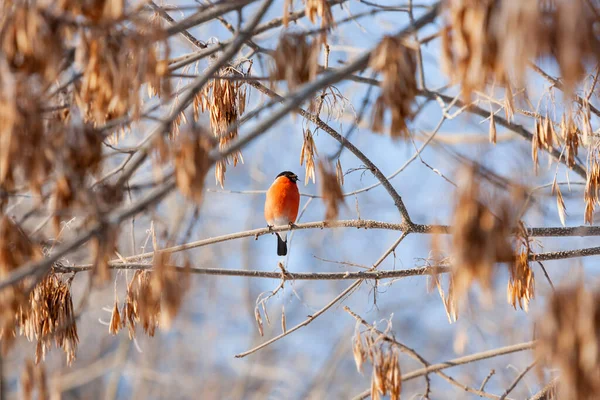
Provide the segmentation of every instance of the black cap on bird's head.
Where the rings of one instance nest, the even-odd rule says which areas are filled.
[[[299,180],[297,175],[290,171],[284,171],[277,175],[276,179],[282,176],[284,176],[291,180],[291,181],[295,183]]]

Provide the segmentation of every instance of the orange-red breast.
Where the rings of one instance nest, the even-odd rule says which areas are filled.
[[[298,188],[296,183],[298,179],[297,175],[289,171],[284,171],[278,175],[273,183],[267,191],[264,213],[268,226],[275,226],[293,224],[296,220],[299,208],[300,196]],[[287,253],[287,232],[276,232],[278,242],[277,245],[277,252],[278,256],[285,256]]]

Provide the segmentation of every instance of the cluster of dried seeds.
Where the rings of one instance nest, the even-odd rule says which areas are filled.
[[[30,341],[37,341],[35,359],[36,365],[41,360],[45,360],[45,356],[50,349],[53,340],[57,347],[61,347],[66,355],[67,364],[70,365],[75,358],[79,340],[70,290],[71,280],[65,282],[55,274],[51,274],[38,283],[30,294],[28,307],[21,310],[18,314],[18,322],[21,335],[25,336]]]
[[[0,44],[2,52],[12,71],[26,75],[35,75],[48,84],[58,76],[66,49],[60,25],[51,19],[44,9],[38,5],[23,1],[19,6],[14,6],[4,10],[4,14],[0,21],[3,27],[3,32],[0,36],[1,40]]]
[[[535,348],[536,355],[541,362],[540,367],[551,367],[560,369],[560,382],[558,386],[559,399],[597,399],[600,395],[600,293],[586,290],[581,283],[573,287],[562,288],[555,291],[549,300],[546,312],[542,315],[537,324],[537,344]]]
[[[102,133],[95,129],[91,125],[87,125],[70,127],[61,134],[55,134],[51,136],[53,146],[51,156],[53,164],[60,166],[57,172],[54,190],[54,212],[53,219],[55,232],[59,231],[61,221],[69,219],[70,210],[80,207],[93,206],[95,212],[107,212],[107,206],[95,200],[100,200],[99,191],[109,189],[105,187],[99,188],[98,192],[93,195],[86,191],[76,189],[83,187],[89,182],[89,177],[99,174],[102,162],[102,143],[103,137]],[[112,206],[120,201],[120,194],[110,201]]]
[[[170,259],[170,255],[166,253],[156,252],[154,258],[151,280],[152,289],[157,296],[160,295],[161,301],[160,326],[168,329],[181,308],[184,295],[189,287],[189,275],[191,264],[186,261],[183,271],[177,271],[171,264]]]
[[[217,138],[219,145],[219,149],[225,149],[234,140],[238,137],[237,125],[245,110],[247,91],[247,87],[241,80],[223,79],[216,79],[212,80],[206,85],[201,93],[196,97],[193,105],[194,109],[194,116],[197,121],[200,109],[203,112],[208,111],[210,116],[210,124],[213,134]],[[225,160],[221,160],[215,163],[215,177],[217,183],[223,188],[227,164],[233,164],[234,168],[239,162],[243,163],[243,159],[241,151],[236,151]],[[218,73],[225,78],[231,78],[239,75],[231,66],[223,69]]]
[[[452,240],[452,265],[453,282],[457,297],[461,298],[474,281],[478,281],[484,290],[490,290],[496,263],[503,262],[512,263],[514,259],[513,249],[510,242],[511,230],[516,224],[515,209],[508,200],[499,199],[496,204],[486,205],[482,193],[480,185],[480,177],[472,166],[460,171],[455,202],[455,208],[451,226]]]
[[[528,307],[530,300],[534,297],[535,285],[535,281],[533,272],[529,264],[527,252],[521,252],[517,257],[515,262],[509,265],[510,278],[507,287],[507,298],[509,303],[516,309],[517,302],[522,310],[528,311]]]
[[[532,141],[532,157],[536,170],[538,162],[538,150],[545,150],[550,151],[558,144],[564,144],[565,159],[568,166],[572,167],[575,163],[575,158],[577,155],[582,135],[584,139],[593,135],[590,120],[589,109],[582,107],[577,112],[576,117],[579,117],[581,128],[575,123],[571,114],[567,116],[563,114],[560,123],[556,124],[547,115],[544,117],[536,117]],[[558,131],[554,128],[558,125]]]
[[[344,205],[344,197],[340,182],[336,171],[334,171],[330,164],[320,160],[318,166],[320,178],[320,182],[319,186],[320,190],[320,194],[326,207],[325,220],[332,220],[337,219],[339,212],[340,205]]]
[[[3,216],[0,220],[0,281],[7,279],[15,270],[29,262],[41,259],[43,257],[41,249],[32,243],[24,231],[7,216]],[[17,284],[9,286],[0,290],[0,343],[3,351],[7,350],[15,335],[15,329],[18,322],[15,316],[21,312],[23,308],[27,306],[27,302],[28,296],[26,290],[25,283],[22,282]]]
[[[531,254],[530,239],[527,234],[527,231],[523,223],[519,223],[519,227],[515,238],[516,244],[516,253],[514,262],[509,264],[509,271],[510,275],[507,287],[507,301],[516,309],[517,302],[522,310],[528,311],[529,302],[534,297],[535,291],[535,279],[534,274],[529,264],[529,255]]]
[[[447,24],[443,31],[442,40],[442,66],[445,73],[455,82],[461,82],[463,93],[468,96],[473,90],[481,88],[492,82],[503,84],[506,80],[505,71],[500,60],[499,47],[492,23],[495,19],[491,16],[499,14],[498,2],[486,0],[454,0],[445,3],[445,8]]]
[[[408,137],[407,121],[411,121],[414,115],[412,108],[414,100],[418,92],[416,77],[417,62],[415,51],[407,46],[402,40],[391,36],[386,36],[381,41],[370,58],[369,65],[373,70],[382,74],[383,78],[381,86],[381,93],[374,106],[372,128],[373,132],[382,132],[383,128],[386,109],[391,112],[391,124],[389,128],[389,134],[393,137]]]
[[[25,182],[34,193],[41,193],[42,186],[52,169],[52,164],[48,154],[51,150],[51,146],[48,152],[39,152],[39,149],[48,146],[48,138],[45,132],[40,93],[32,82],[23,79],[12,73],[4,60],[0,59],[0,187],[9,191]]]
[[[128,326],[130,340],[135,337],[135,328],[137,324],[141,324],[145,333],[153,337],[156,329],[159,325],[160,315],[161,310],[160,305],[160,294],[157,295],[152,289],[151,284],[151,273],[148,271],[137,270],[128,285],[126,297],[121,314],[123,321],[122,326]],[[113,326],[113,322],[109,325]]]
[[[197,203],[200,203],[203,197],[204,180],[211,166],[211,162],[209,157],[209,153],[212,147],[208,136],[201,130],[189,130],[179,135],[173,151],[173,158],[175,166],[175,172],[176,182],[179,189],[183,194]]]
[[[292,90],[303,84],[312,80],[316,77],[319,68],[318,61],[321,44],[319,40],[308,41],[305,35],[297,33],[285,33],[281,37],[277,46],[273,54],[273,65],[271,69],[270,77],[272,81],[286,80],[289,90]]]
[[[600,143],[598,143],[592,147],[588,155],[588,167],[585,191],[584,193],[585,209],[584,218],[586,223],[593,224],[595,207],[600,204]]]
[[[125,0],[58,0],[56,5],[58,9],[71,13],[78,16],[82,16],[94,23],[107,22],[120,19],[124,15],[125,9]]]
[[[335,27],[335,22],[332,13],[330,3],[326,0],[305,0],[305,13],[312,23],[316,23],[317,17],[321,18],[321,28],[323,31],[321,36],[324,43],[326,43],[327,36],[326,35],[327,30],[329,30]]]
[[[517,203],[522,200],[522,192],[518,190],[509,198],[496,197],[494,201],[486,203],[480,181],[483,177],[472,167],[468,167],[460,171],[453,221],[451,228],[451,257],[443,258],[440,243],[442,231],[432,231],[431,258],[427,263],[434,268],[450,266],[451,270],[448,279],[448,294],[444,294],[441,277],[435,270],[432,276],[430,289],[437,287],[450,323],[456,321],[460,303],[466,292],[474,282],[479,282],[485,294],[489,295],[497,263],[506,263],[510,274],[507,286],[507,300],[515,309],[517,304],[526,311],[535,293],[535,277],[529,264],[530,246],[531,240],[523,223],[517,220]],[[511,245],[511,237],[516,227],[516,234]]]
[[[190,265],[186,263],[185,271],[182,273],[169,264],[170,258],[168,254],[156,252],[152,271],[143,270],[137,270],[128,285],[126,296],[121,312],[119,313],[117,299],[113,310],[109,330],[110,334],[116,334],[124,327],[128,328],[130,338],[134,338],[136,325],[141,324],[143,331],[153,338],[157,327],[169,328],[182,305],[183,296],[189,285],[189,271]]]
[[[141,106],[140,88],[145,84],[149,85],[161,95],[169,95],[171,89],[167,77],[168,69],[168,48],[166,40],[162,40],[160,34],[150,37],[140,34],[134,35],[130,33],[116,32],[103,36],[98,36],[91,33],[85,33],[81,35],[81,45],[77,48],[76,59],[81,66],[83,76],[76,86],[76,102],[79,108],[87,119],[98,124],[120,117],[132,112],[134,117],[138,117]],[[161,43],[163,54],[158,51],[156,41]]]
[[[358,372],[362,373],[365,362],[368,361],[372,364],[371,393],[371,399],[381,399],[381,396],[388,396],[392,400],[399,400],[401,394],[402,386],[401,371],[399,361],[399,349],[391,342],[387,340],[391,327],[389,325],[385,332],[379,332],[374,329],[370,329],[361,334],[360,329],[360,322],[357,322],[355,333],[352,339],[352,344],[353,354]]]
[[[518,85],[522,84],[524,73],[529,63],[539,57],[549,56],[554,58],[558,63],[567,93],[571,92],[575,85],[583,78],[586,61],[598,57],[598,40],[592,28],[599,12],[591,2],[584,0],[556,0],[550,1],[528,0],[519,1],[473,0],[451,0],[444,3],[447,24],[443,32],[443,63],[445,72],[456,82],[460,82],[464,96],[469,96],[472,91],[485,89],[488,84],[509,86],[512,77]]]

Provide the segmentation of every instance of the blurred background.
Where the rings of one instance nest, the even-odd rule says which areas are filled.
[[[492,302],[484,305],[478,284],[472,287],[455,323],[449,323],[444,304],[428,275],[365,282],[304,327],[243,358],[234,357],[282,333],[282,315],[288,330],[318,312],[354,282],[350,280],[313,281],[309,280],[286,281],[282,288],[280,279],[191,274],[183,279],[190,285],[170,329],[160,327],[150,338],[139,327],[133,341],[125,330],[110,336],[108,327],[116,298],[121,305],[134,271],[112,270],[109,283],[90,285],[90,273],[75,273],[71,290],[76,311],[79,343],[74,363],[67,367],[63,351],[53,348],[46,357],[45,368],[51,393],[60,393],[63,399],[344,399],[357,397],[371,387],[371,365],[367,363],[361,375],[352,356],[356,322],[345,306],[382,331],[391,326],[390,334],[433,364],[470,354],[534,340],[536,318],[541,315],[552,289],[539,264],[531,262],[536,291],[527,312],[507,302],[508,269],[498,267],[492,283]],[[410,137],[398,139],[371,131],[373,105],[381,89],[355,79],[346,79],[327,89],[321,118],[367,156],[387,177],[402,168],[389,182],[403,199],[413,222],[421,224],[452,224],[459,166],[474,162],[503,178],[504,189],[487,181],[482,183],[492,197],[514,183],[526,187],[532,198],[522,220],[529,227],[561,227],[552,182],[560,182],[568,227],[584,225],[584,179],[540,150],[537,174],[531,159],[531,143],[511,130],[497,124],[497,144],[489,143],[490,118],[448,103],[420,95],[414,100],[415,118],[408,123]],[[171,192],[155,207],[122,224],[117,248],[124,258],[152,250],[152,231],[162,247],[265,227],[263,211],[266,190],[281,170],[295,171],[302,196],[297,224],[324,220],[325,207],[320,197],[319,180],[305,182],[306,171],[299,158],[306,129],[311,130],[320,160],[337,153],[340,144],[303,117],[290,113],[242,150],[244,163],[228,167],[223,188],[214,180],[212,168],[205,179],[203,200],[199,209],[177,191]],[[172,261],[179,265],[187,260],[194,267],[278,272],[282,260],[288,272],[354,272],[370,268],[403,233],[384,229],[335,228],[293,230],[287,258],[277,258],[275,235],[252,236],[221,242],[175,254]],[[376,46],[384,35],[397,33],[431,8],[434,2],[370,1],[329,1],[336,27],[327,33],[330,69],[342,68]],[[360,191],[379,182],[353,153],[344,148],[338,157],[344,175],[343,192],[347,194],[338,216],[341,221],[362,219],[398,223],[403,221],[391,197],[381,185]],[[484,390],[498,398],[534,360],[532,351],[522,351],[453,367],[444,372],[463,384],[478,390],[491,373]],[[564,108],[562,94],[538,73],[529,69],[525,76],[526,96],[515,95],[513,125],[535,132],[535,111],[559,121]],[[459,100],[460,86],[451,83],[440,67],[442,15],[418,31],[418,38],[432,38],[420,46],[426,89]],[[251,37],[261,52],[244,45],[234,59],[252,60],[251,77],[269,77],[273,63],[271,56],[283,31],[304,33],[320,26],[303,17]],[[407,236],[377,268],[381,270],[402,270],[431,265],[431,235],[414,233]],[[188,33],[211,46],[233,38],[226,25],[238,26],[240,15],[246,24],[262,3],[252,0],[245,6],[190,28]],[[549,277],[556,287],[585,276],[587,286],[598,281],[595,256],[543,262]],[[21,398],[20,380],[25,359],[32,359],[36,345],[21,337],[2,359],[6,398]],[[128,182],[132,186],[150,186],[127,193],[124,204],[134,204],[145,197],[170,169],[149,158]],[[595,246],[595,237],[535,237],[533,252],[554,252]],[[159,123],[145,117],[111,143],[117,150],[138,145]],[[472,106],[505,118],[503,89],[491,86],[486,94],[476,92]],[[535,394],[547,383],[550,375],[533,371],[524,376],[508,397],[521,400]],[[479,398],[431,373],[429,399]],[[199,11],[206,1],[155,1],[177,22]],[[178,71],[191,77],[170,77],[174,89],[183,87],[215,61],[213,57],[190,64]],[[273,1],[260,23],[280,19],[286,4],[296,11],[305,10],[304,1]],[[402,383],[402,398],[417,399],[426,396],[426,379],[419,377]],[[183,35],[172,35],[169,57],[173,59],[198,51]],[[272,101],[268,96],[247,85],[246,115]],[[8,214],[19,218],[39,204],[27,196],[11,202]],[[87,247],[65,256],[63,263],[74,266],[94,262]],[[239,127],[241,138],[279,106],[271,106]],[[403,374],[422,368],[422,364],[402,351],[398,361]],[[63,223],[62,244],[77,235],[81,216],[75,215],[70,225]],[[117,168],[129,155],[120,153],[105,160],[100,176]],[[560,72],[553,60],[542,60],[537,64],[551,76]],[[41,212],[23,226],[35,230],[49,214]],[[172,105],[166,103],[150,114],[159,119]],[[272,88],[285,97],[289,90],[283,80]],[[198,125],[210,126],[208,113],[200,113]],[[383,79],[369,70],[356,74],[369,79]],[[260,336],[255,309],[260,312],[265,334]],[[40,230],[48,239],[54,235],[50,225]],[[583,94],[593,79],[591,75],[581,83]],[[142,89],[145,106],[155,104]],[[586,153],[581,151],[579,161],[586,166]],[[125,10],[137,10],[128,1]],[[248,61],[240,68],[247,73]],[[260,304],[274,290],[275,294]]]

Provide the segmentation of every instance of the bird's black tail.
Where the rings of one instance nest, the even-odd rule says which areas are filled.
[[[277,235],[277,255],[279,256],[283,256],[287,255],[287,245],[285,240],[284,242],[278,234]]]

